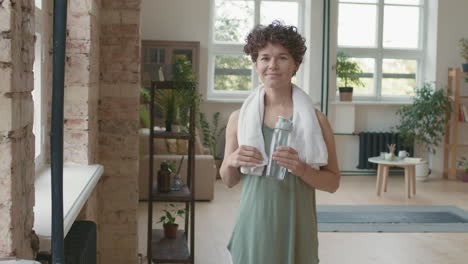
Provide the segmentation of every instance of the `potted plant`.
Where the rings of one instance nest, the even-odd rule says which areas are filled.
[[[421,88],[416,89],[412,104],[401,107],[396,114],[400,117],[400,122],[395,128],[399,133],[404,145],[409,145],[415,143],[419,150],[419,154],[425,156],[423,152],[430,154],[435,154],[437,146],[440,144],[445,131],[445,126],[447,122],[446,115],[453,110],[448,97],[443,89],[434,90],[433,85],[429,83],[425,83]],[[421,171],[428,171],[427,169],[421,168]],[[423,177],[428,175],[419,175]]]
[[[140,104],[139,108],[140,124],[140,128],[149,128],[150,124],[150,117],[149,108],[150,96],[149,92],[147,88],[141,87],[140,90]]]
[[[182,132],[188,132],[194,135],[195,130],[189,131],[189,111],[193,106],[195,113],[195,117],[199,111],[199,107],[202,101],[202,97],[200,93],[195,89],[190,89],[197,86],[196,75],[193,73],[192,64],[186,57],[182,56],[176,58],[173,65],[173,77],[176,89],[175,90],[175,99],[174,103],[176,107],[176,122],[181,125],[181,127],[184,131]],[[193,128],[197,127],[195,123]]]
[[[163,223],[164,234],[166,238],[171,239],[175,239],[177,235],[178,226],[179,225],[175,223],[176,217],[184,218],[186,213],[186,209],[181,209],[177,208],[174,204],[166,204],[166,208],[169,208],[167,209],[163,209],[164,215],[160,217],[158,223]]]
[[[343,52],[338,52],[337,56],[336,71],[338,79],[337,85],[339,88],[340,97],[340,101],[351,101],[352,99],[353,87],[350,85],[355,85],[362,86],[363,84],[360,80],[360,75],[362,71],[358,63],[351,60],[349,56]]]
[[[468,182],[468,159],[464,156],[462,156],[457,162],[458,168],[462,169],[461,180],[464,182]]]
[[[205,147],[209,148],[210,152],[214,159],[217,169],[217,178],[220,178],[219,170],[221,166],[222,162],[222,157],[217,151],[217,147],[218,139],[227,126],[219,127],[219,121],[220,113],[218,112],[214,113],[212,119],[212,127],[209,123],[206,118],[204,113],[200,111],[199,116],[200,122],[200,126],[202,133],[202,142]]]
[[[468,72],[468,39],[463,38],[459,40],[460,52],[461,56],[463,57],[465,61],[462,65],[463,72]]]

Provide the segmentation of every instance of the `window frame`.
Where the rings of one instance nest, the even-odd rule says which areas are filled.
[[[207,101],[232,102],[243,102],[248,96],[260,83],[259,78],[252,65],[252,72],[251,76],[252,84],[252,90],[246,91],[225,91],[215,90],[214,84],[215,74],[215,59],[217,55],[246,55],[243,50],[245,43],[219,42],[214,40],[215,4],[215,0],[210,0],[210,22],[209,31],[208,52]],[[254,25],[260,24],[260,6],[262,1],[275,2],[291,2],[298,3],[298,31],[305,37],[306,33],[305,28],[306,8],[308,0],[249,0],[254,2]],[[304,56],[303,61],[296,75],[297,84],[301,86],[306,82],[304,72],[308,71],[303,67],[307,67],[308,63],[305,63],[308,57],[308,50]]]
[[[36,92],[39,88],[40,98],[40,106],[37,106],[33,96],[33,103],[34,115],[38,109],[39,110],[40,124],[39,135],[35,135],[35,145],[36,147],[36,140],[39,140],[40,151],[38,156],[36,158],[37,149],[35,148],[35,167],[36,171],[42,168],[45,162],[45,129],[47,121],[45,116],[47,103],[45,93],[45,80],[46,76],[45,71],[46,67],[45,62],[45,54],[44,50],[47,37],[45,35],[45,25],[44,21],[46,16],[44,8],[44,0],[35,0],[35,32],[36,40],[34,48],[35,55],[34,64],[39,60],[39,73],[40,79],[36,80],[37,75],[33,72],[34,84],[34,89],[32,93]],[[40,8],[36,5],[39,1]],[[36,53],[38,47],[39,51],[39,54]],[[36,87],[37,83],[41,86]],[[37,120],[33,120],[34,124]],[[33,132],[35,130],[33,124]],[[39,44],[39,47],[35,46]]]
[[[424,81],[424,72],[426,52],[426,41],[427,36],[426,32],[428,16],[427,0],[419,0],[422,2],[418,5],[385,4],[385,0],[377,0],[376,4],[362,3],[348,3],[358,5],[376,5],[377,9],[376,48],[365,47],[365,48],[345,46],[339,46],[338,41],[339,37],[337,34],[337,40],[336,49],[337,53],[342,51],[354,58],[370,58],[375,60],[374,94],[370,96],[353,94],[353,98],[358,101],[385,101],[410,100],[411,96],[403,95],[382,95],[382,85],[383,75],[382,68],[384,59],[392,59],[415,60],[417,64],[416,77],[416,87],[420,87]],[[383,43],[384,11],[384,6],[416,6],[420,8],[419,13],[419,26],[418,47],[414,49],[384,48]],[[338,7],[337,11],[339,19],[339,4],[348,2],[345,0],[337,0]],[[339,95],[337,90],[336,95]],[[337,78],[334,79],[336,83]]]

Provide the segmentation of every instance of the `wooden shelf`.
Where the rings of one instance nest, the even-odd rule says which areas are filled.
[[[153,192],[152,199],[153,201],[168,202],[187,202],[192,201],[192,195],[190,191],[186,185],[183,187],[178,191],[162,192],[158,192],[157,189],[157,183],[156,180],[153,184]]]
[[[183,263],[192,262],[185,233],[179,229],[177,232],[177,238],[171,239],[164,238],[164,234],[163,230],[159,229],[152,229],[152,242],[151,246],[152,256],[152,260],[161,263]]]
[[[448,122],[445,127],[444,150],[444,154],[443,177],[452,180],[457,180],[457,152],[459,148],[467,148],[468,144],[458,144],[458,138],[460,126],[459,125],[467,122],[463,121],[459,121],[459,112],[461,109],[461,104],[460,100],[468,98],[468,96],[460,96],[460,84],[462,80],[468,74],[461,72],[460,68],[453,69],[449,67],[447,75],[447,93],[450,93],[449,99],[453,107],[453,112],[448,114],[447,117]]]
[[[188,133],[180,132],[172,132],[158,131],[154,131],[153,136],[155,138],[160,138],[179,139],[188,139],[186,140],[192,139],[192,135]]]
[[[152,130],[149,137],[150,155],[148,160],[149,164],[149,183],[147,187],[149,189],[148,202],[147,243],[147,257],[150,263],[194,263],[195,241],[195,202],[194,198],[195,188],[195,144],[194,135],[190,133],[176,132],[156,131]],[[187,167],[187,174],[186,185],[178,191],[172,191],[163,193],[157,191],[157,181],[155,181],[157,168],[154,167],[154,138],[179,139],[183,139],[188,140]],[[178,202],[185,203],[185,211],[184,224],[179,226],[179,230],[176,239],[168,239],[164,238],[163,230],[153,229],[153,204],[159,202]],[[150,127],[154,129],[154,109],[156,101],[155,92],[162,89],[196,89],[192,83],[188,83],[182,87],[176,87],[176,83],[172,81],[167,81],[161,82],[155,81],[151,82],[150,95]],[[195,128],[195,105],[190,105],[189,124],[190,131]],[[172,58],[166,58],[166,61],[172,61]]]

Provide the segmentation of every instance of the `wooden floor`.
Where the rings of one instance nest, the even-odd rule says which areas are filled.
[[[418,263],[425,264],[457,264],[468,263],[468,233],[319,233],[319,255],[321,263],[354,264],[414,264]],[[333,194],[317,191],[317,204],[356,205],[454,205],[468,211],[468,183],[448,181],[439,179],[416,183],[417,193],[415,197],[409,200],[404,197],[404,177],[394,176],[389,177],[388,190],[382,197],[376,197],[375,184],[375,176],[347,176],[342,178],[341,185],[338,191]],[[229,189],[218,180],[215,185],[215,199],[210,202],[196,202],[195,255],[195,264],[231,264],[230,256],[226,246],[229,240],[236,216],[240,200],[241,184]],[[141,202],[139,208],[139,253],[146,255],[146,243],[147,203]],[[160,205],[154,205],[155,216],[159,216]]]

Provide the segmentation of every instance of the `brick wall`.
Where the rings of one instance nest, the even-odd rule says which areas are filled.
[[[0,0],[0,135],[0,257],[9,256],[16,256],[20,258],[32,258],[32,250],[30,244],[30,238],[33,222],[34,188],[34,137],[32,133],[33,115],[33,105],[31,93],[33,86],[34,34],[34,0],[15,1],[9,0]]]
[[[99,88],[99,0],[69,0],[67,19],[67,39],[65,71],[64,126],[64,161],[69,161],[82,164],[91,164],[96,162],[96,150],[98,126],[97,125],[97,107]]]
[[[102,7],[100,11],[101,30],[100,35],[100,77],[99,112],[98,162],[105,167],[102,183],[99,190],[100,200],[100,235],[101,249],[100,258],[101,263],[137,263],[137,209],[138,203],[137,186],[138,158],[138,139],[139,117],[138,113],[139,99],[140,30],[140,0],[101,0]]]

